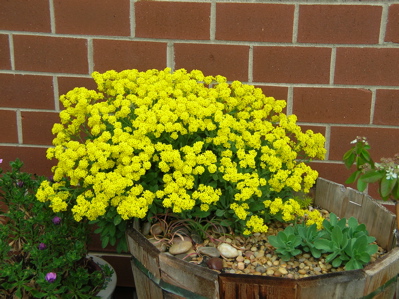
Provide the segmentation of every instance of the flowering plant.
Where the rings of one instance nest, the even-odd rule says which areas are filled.
[[[21,172],[22,162],[18,160],[10,163],[12,170],[3,174],[0,168],[0,197],[7,210],[0,213],[0,298],[95,298],[94,294],[98,293],[104,282],[103,274],[92,267],[86,257],[87,253],[88,225],[87,221],[76,222],[69,211],[54,213],[47,203],[42,203],[36,200],[35,193],[41,182],[46,180],[42,177],[36,177],[32,178],[31,174]]]
[[[151,218],[158,214],[173,213],[182,219],[207,218],[247,235],[256,232],[266,232],[268,228],[266,223],[274,218],[290,221],[299,216],[304,216],[305,212],[294,198],[296,192],[308,192],[319,174],[304,163],[304,159],[323,158],[325,153],[324,137],[309,130],[304,133],[296,123],[296,116],[283,114],[286,103],[264,95],[259,88],[236,81],[229,84],[224,76],[205,76],[198,70],[191,71],[166,69],[141,72],[132,69],[120,72],[92,73],[98,87],[98,91],[76,88],[59,98],[66,109],[60,112],[60,122],[53,125],[54,147],[47,150],[47,158],[58,160],[58,164],[53,168],[55,184],[44,180],[37,193],[38,201],[49,201],[55,213],[71,207],[77,222],[86,218],[96,222],[103,241],[103,246],[121,240],[118,249],[125,249],[124,232],[127,220],[134,218]],[[318,223],[321,227],[322,218],[316,210],[312,212],[307,211],[308,224]]]
[[[358,190],[364,192],[370,183],[377,183],[379,194],[383,200],[394,200],[395,206],[397,225],[396,232],[397,244],[399,244],[399,207],[398,203],[399,197],[399,154],[397,154],[393,157],[389,158],[382,158],[380,163],[374,162],[368,150],[371,149],[366,137],[358,137],[350,143],[355,145],[344,154],[343,159],[345,166],[349,169],[355,163],[356,169],[345,182],[349,184],[356,182]]]
[[[368,184],[377,182],[379,186],[378,192],[383,200],[391,199],[396,201],[399,200],[399,153],[392,158],[385,158],[381,159],[381,163],[375,163],[371,157],[368,151],[371,147],[365,137],[358,137],[350,143],[354,144],[354,146],[344,154],[343,160],[347,168],[350,168],[355,162],[356,169],[347,180],[346,183],[352,183],[356,181],[359,191],[363,191],[367,188]]]

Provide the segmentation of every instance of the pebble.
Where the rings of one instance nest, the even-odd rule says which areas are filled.
[[[175,243],[169,248],[169,252],[174,255],[175,255],[188,252],[191,248],[192,246],[192,242],[190,241],[180,241],[182,242]]]
[[[211,258],[206,262],[208,267],[211,269],[217,270],[221,270],[223,267],[223,261],[222,259],[217,257],[212,257],[214,258]]]
[[[257,272],[261,273],[261,274],[266,272],[266,268],[263,266],[260,265],[256,267],[255,270]]]
[[[227,258],[234,258],[238,256],[239,255],[238,250],[229,244],[225,243],[223,243],[218,246],[218,249],[222,256],[223,256]]]
[[[198,250],[199,253],[205,255],[212,257],[220,257],[220,253],[218,249],[214,247],[200,247]]]
[[[237,267],[239,270],[243,270],[245,268],[245,264],[242,262],[238,262]]]
[[[283,275],[289,274],[288,273],[288,272],[285,268],[281,267],[277,270]]]

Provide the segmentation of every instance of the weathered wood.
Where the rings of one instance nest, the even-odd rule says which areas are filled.
[[[160,260],[161,277],[164,282],[192,291],[195,290],[195,293],[206,298],[219,298],[219,292],[218,273],[209,269],[201,267],[196,267],[194,272],[193,269],[193,265],[177,258],[163,253],[159,256]]]
[[[381,286],[388,282],[389,280],[397,277],[399,270],[399,248],[397,247],[390,251],[390,253],[377,262],[369,265],[364,269],[366,276],[366,285],[364,291],[364,296],[365,296],[373,292]],[[394,287],[391,287],[392,296],[384,298],[392,298],[395,291],[395,287],[396,281],[391,285]]]
[[[144,268],[148,270],[156,279],[160,279],[159,260],[159,255],[160,251],[147,240],[140,232],[135,229],[127,230],[129,249],[132,256],[140,262]],[[132,261],[132,270],[138,298],[163,298],[162,289],[147,277],[139,267]]]
[[[232,274],[219,274],[220,290],[220,298],[239,299],[255,299],[259,298],[292,299],[296,299],[296,290],[297,286],[295,280],[275,277]]]
[[[128,231],[130,249],[132,254],[153,276],[153,280],[147,276],[133,263],[134,278],[138,293],[140,299],[164,298],[165,299],[200,298],[247,299],[269,298],[274,299],[300,299],[317,298],[340,299],[378,298],[382,299],[393,298],[395,292],[398,287],[397,279],[399,270],[399,247],[390,250],[395,242],[393,232],[396,225],[396,216],[370,197],[357,191],[324,179],[319,178],[316,187],[315,205],[334,213],[340,218],[355,216],[360,223],[364,223],[370,235],[376,237],[379,245],[391,251],[384,258],[369,265],[364,269],[358,270],[339,272],[298,279],[232,274],[218,274],[211,270],[199,267],[160,252],[136,228]],[[181,291],[192,291],[193,297],[186,294],[182,295]]]
[[[315,205],[334,213],[341,218],[349,218],[352,216],[358,219],[359,223],[364,223],[370,235],[376,237],[378,245],[387,250],[392,249],[395,240],[394,239],[393,233],[396,226],[396,216],[388,211],[387,209],[369,196],[351,188],[346,188],[342,185],[320,178],[319,178],[317,182],[316,188]]]
[[[318,298],[339,299],[343,298],[348,299],[357,299],[362,297],[366,282],[366,276],[363,270],[351,270],[353,271],[338,272],[304,278],[296,280],[298,287],[298,292],[296,298],[300,299],[311,298]]]

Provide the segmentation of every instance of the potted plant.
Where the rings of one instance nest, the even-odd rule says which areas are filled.
[[[94,262],[92,257],[88,255],[87,245],[89,233],[89,227],[87,221],[79,222],[74,221],[71,214],[61,205],[56,206],[55,201],[50,208],[49,202],[40,202],[35,198],[36,190],[46,178],[34,176],[28,173],[21,172],[22,162],[18,159],[10,163],[11,170],[3,174],[0,168],[0,198],[5,207],[0,216],[0,298],[95,298],[99,292],[107,287],[107,279],[113,275],[113,269],[108,265],[98,266],[99,261]]]
[[[359,236],[365,253],[362,259],[349,263],[352,270],[364,266],[376,246],[368,247],[373,240],[355,219],[348,220],[359,235],[351,234],[343,222],[335,219],[330,227],[325,227],[325,220],[318,209],[308,209],[312,202],[304,196],[316,182],[318,173],[305,163],[312,159],[323,159],[325,152],[323,136],[310,130],[303,131],[296,123],[296,116],[283,114],[286,103],[264,95],[259,88],[236,81],[230,83],[222,76],[205,76],[198,70],[191,71],[166,69],[141,72],[132,69],[120,72],[92,73],[99,91],[76,88],[60,98],[65,110],[60,112],[60,122],[53,126],[54,146],[47,151],[47,158],[59,160],[53,170],[55,183],[43,182],[37,193],[38,198],[61,203],[71,208],[76,221],[90,220],[97,225],[104,246],[117,243],[118,250],[126,249],[126,231],[132,255],[136,285],[146,289],[142,296],[161,297],[163,289],[185,297],[198,296],[186,292],[192,288],[213,298],[219,298],[219,289],[225,292],[221,277],[211,270],[189,269],[192,265],[161,253],[137,229],[131,227],[132,219],[153,223],[157,219],[165,224],[161,229],[173,243],[177,236],[187,243],[195,243],[193,237],[187,242],[181,232],[173,229],[171,218],[184,226],[191,226],[195,233],[207,232],[207,227],[222,229],[223,235],[257,236],[266,233],[274,222],[296,223],[304,228],[285,233],[314,237],[322,226],[348,238],[345,242],[354,243]],[[287,259],[308,248],[309,244],[298,250],[299,244],[295,236],[290,239],[295,248],[279,250]],[[312,254],[327,253],[332,234],[312,249]],[[346,263],[349,252],[330,257]],[[291,283],[288,292],[295,294],[299,288],[296,281]],[[143,275],[160,285],[159,289],[154,288]],[[281,234],[283,242],[269,242],[277,247],[286,245]],[[255,283],[258,278],[248,278]],[[176,278],[175,273],[184,273]]]

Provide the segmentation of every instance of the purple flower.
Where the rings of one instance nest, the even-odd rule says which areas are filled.
[[[0,165],[3,161],[3,159],[0,159]]]
[[[23,187],[24,183],[23,181],[19,181],[16,183],[18,187]]]
[[[55,216],[52,220],[52,221],[55,225],[59,225],[61,222],[61,218],[57,216]]]
[[[46,248],[47,246],[43,243],[41,243],[38,245],[38,249],[41,250],[47,249]]]
[[[57,277],[56,273],[52,272],[50,272],[46,274],[45,278],[49,283],[53,283],[56,279]]]

